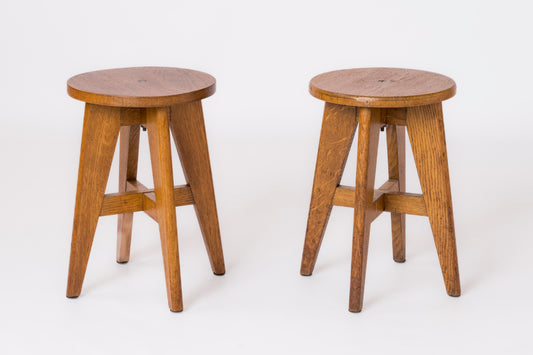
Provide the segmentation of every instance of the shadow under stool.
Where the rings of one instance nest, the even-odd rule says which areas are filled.
[[[67,297],[76,298],[80,294],[98,219],[102,216],[118,214],[117,262],[124,263],[129,261],[133,213],[143,211],[159,224],[169,309],[174,312],[183,310],[175,206],[194,205],[213,272],[217,275],[224,275],[225,269],[201,100],[215,93],[215,78],[205,73],[186,69],[151,67],[103,70],[77,75],[68,80],[67,86],[69,95],[86,103],[81,146],[67,291]],[[139,135],[141,126],[147,130],[153,177],[154,189],[149,189],[137,180],[137,168],[139,145]],[[105,194],[108,177],[119,133],[120,132],[119,193]],[[173,137],[187,182],[184,186],[174,186],[171,156],[170,131]]]
[[[312,275],[332,206],[354,207],[354,220],[349,311],[360,312],[362,308],[370,229],[371,223],[384,211],[391,212],[393,259],[398,262],[405,262],[405,214],[428,216],[434,239],[447,292],[451,296],[460,296],[460,286],[447,155],[441,102],[454,96],[456,89],[455,81],[445,76],[425,71],[390,68],[369,68],[333,71],[316,76],[310,81],[310,93],[317,98],[326,101],[321,132],[302,260],[301,275]],[[408,133],[423,194],[405,193],[405,126]],[[374,189],[379,134],[385,127],[386,131],[389,179],[379,189]],[[339,185],[351,145],[359,124],[357,155],[356,188]]]

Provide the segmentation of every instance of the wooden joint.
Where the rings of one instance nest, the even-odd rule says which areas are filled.
[[[403,192],[398,192],[398,180],[390,179],[379,188],[374,191],[374,197],[369,209],[377,212],[373,219],[375,219],[383,211],[387,212],[400,213],[423,216],[427,216],[427,212],[423,195]],[[333,200],[333,205],[347,207],[355,207],[355,188],[341,185],[336,188]]]
[[[407,108],[389,108],[385,109],[384,119],[384,123],[391,125],[395,125],[406,126],[406,124]]]
[[[156,206],[157,204],[154,190],[146,188],[143,184],[135,180],[131,180],[127,182],[127,191],[119,193],[105,194],[103,201],[100,216],[104,216],[118,214],[143,211],[153,219],[157,221]],[[174,187],[174,206],[180,206],[194,204],[192,192],[189,185],[179,185]]]
[[[146,109],[142,108],[134,108],[124,107],[120,109],[120,125],[123,126],[140,125],[146,123]]]

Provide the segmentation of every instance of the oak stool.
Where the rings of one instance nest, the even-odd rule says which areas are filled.
[[[312,275],[332,206],[354,207],[354,221],[349,311],[360,312],[362,308],[370,228],[372,222],[384,211],[391,212],[393,259],[398,262],[405,262],[405,214],[428,216],[430,222],[447,292],[451,296],[460,296],[460,285],[445,137],[441,102],[454,96],[456,89],[455,81],[445,76],[425,71],[390,68],[369,68],[333,71],[316,76],[310,81],[310,93],[317,98],[326,101],[321,132],[301,267],[301,275]],[[408,133],[423,195],[405,192],[405,125]],[[386,127],[389,179],[379,189],[374,189],[379,133]],[[357,126],[359,124],[355,188],[339,185]]]
[[[224,275],[225,269],[201,101],[215,92],[215,78],[205,73],[185,69],[153,67],[140,67],[96,71],[77,75],[68,80],[67,86],[69,95],[86,103],[81,146],[67,291],[67,297],[75,298],[80,295],[95,231],[99,217],[118,214],[117,263],[129,262],[133,212],[143,211],[159,224],[168,302],[170,310],[175,312],[183,310],[175,206],[194,204],[213,273],[217,275]],[[154,189],[149,189],[137,180],[137,170],[140,126],[147,130],[153,175]],[[120,131],[119,193],[104,194],[119,133]],[[187,182],[184,186],[174,186],[169,130],[174,139]]]

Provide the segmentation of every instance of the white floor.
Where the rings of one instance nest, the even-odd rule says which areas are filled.
[[[484,353],[527,354],[533,351],[530,339],[533,315],[531,208],[531,150],[518,127],[498,128],[506,139],[493,143],[497,129],[484,127],[460,132],[454,122],[447,126],[450,164],[463,295],[457,299],[446,295],[427,218],[408,217],[407,262],[399,265],[391,260],[390,220],[385,213],[374,222],[371,234],[364,309],[359,315],[347,311],[353,210],[337,207],[333,212],[313,277],[300,277],[299,270],[321,115],[308,120],[317,129],[300,133],[290,126],[285,133],[266,134],[252,129],[246,137],[214,129],[208,131],[227,270],[225,277],[212,275],[192,207],[177,208],[184,304],[183,313],[172,313],[167,309],[162,261],[157,225],[141,213],[135,216],[131,261],[123,266],[114,262],[116,217],[100,219],[81,297],[67,300],[65,293],[81,123],[67,127],[15,125],[1,131],[2,197],[2,230],[0,254],[0,346],[3,354],[118,354],[197,354],[217,353],[268,354],[383,353],[407,354]],[[142,136],[140,180],[151,186],[146,134]],[[416,172],[408,154],[408,188],[417,191]],[[355,164],[352,152],[343,183],[353,184]],[[384,153],[381,149],[377,183],[385,178]],[[117,172],[114,164],[108,189],[115,190]],[[183,179],[175,159],[176,182]]]

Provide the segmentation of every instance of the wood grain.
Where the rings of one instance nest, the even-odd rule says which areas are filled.
[[[121,107],[121,113],[120,122],[121,126],[142,125],[146,123],[146,109],[142,108]]]
[[[120,128],[120,109],[116,108],[86,104],[85,109],[78,176],[70,259],[67,289],[67,297],[76,297],[80,295],[95,232],[106,187],[113,156]]]
[[[311,94],[320,99],[329,102],[343,105],[365,107],[406,107],[424,105],[441,102],[454,96],[456,89],[455,81],[445,76],[430,72],[409,69],[387,68],[360,68],[334,71],[318,75],[311,80],[309,88]]]
[[[358,117],[359,128],[356,175],[354,223],[351,276],[349,307],[350,312],[360,312],[362,309],[370,229],[371,223],[374,218],[375,210],[373,210],[374,188],[380,127],[380,123],[382,111],[378,109],[360,108]]]
[[[183,310],[175,207],[194,203],[214,273],[223,275],[225,271],[202,109],[200,100],[215,93],[215,80],[212,76],[198,71],[176,68],[142,67],[105,70],[81,74],[70,79],[67,84],[68,94],[75,98],[86,102],[86,106],[79,173],[67,291],[67,297],[77,297],[80,293],[97,222],[99,216],[118,214],[117,261],[123,263],[129,261],[133,212],[143,211],[159,224],[168,302],[171,311]],[[149,189],[137,180],[140,125],[147,128],[148,134],[154,183],[154,189]],[[171,107],[173,113],[172,118],[173,132],[189,185],[173,186],[170,138]],[[104,195],[110,166],[120,129],[119,193]]]
[[[300,273],[304,275],[311,275],[313,271],[332,207],[335,191],[340,182],[350,148],[352,144],[357,125],[356,108],[326,103],[324,113],[317,158],[310,206]]]
[[[374,208],[386,212],[406,214],[422,216],[427,216],[427,213],[424,198],[422,194],[399,192],[392,192],[388,190],[383,190],[382,188],[374,190],[374,194],[373,203],[375,204]],[[354,187],[341,186],[336,189],[333,202],[333,205],[345,207],[355,207],[355,191]],[[379,198],[381,201],[377,202]]]
[[[385,118],[384,119],[383,123],[385,123],[388,125],[394,125],[405,126],[406,124],[406,112],[407,108],[403,107],[400,108],[389,108],[385,109],[385,113],[381,116]]]
[[[144,193],[143,196],[143,212],[145,213],[155,221],[159,224],[159,215],[156,203],[155,192],[150,192],[152,193]]]
[[[194,200],[195,209],[213,273],[222,276],[225,272],[225,267],[219,225],[208,147],[201,101],[197,101],[189,103],[171,106],[171,117],[170,121],[171,129],[186,179],[191,189]]]
[[[143,192],[132,191],[117,193],[106,194],[103,201],[100,216],[105,216],[124,213],[130,213],[148,210],[153,206],[150,205],[146,206],[146,199],[152,200],[155,204],[155,196],[153,199],[154,189],[148,189]],[[194,204],[194,201],[190,187],[187,185],[174,186],[174,206],[180,206]]]
[[[138,180],[130,179],[131,180],[127,180],[127,191],[147,192],[152,191],[154,190],[152,189],[150,189],[140,182]]]
[[[144,209],[143,202],[144,194],[133,191],[127,191],[129,192],[124,192],[105,194],[100,212],[100,216],[119,215],[119,217],[123,214],[133,214],[133,212],[143,211]]]
[[[122,126],[120,132],[119,172],[119,181],[118,192],[127,192],[127,180],[136,180],[137,176],[138,157],[139,147],[139,139],[140,125]],[[117,253],[116,258],[118,263],[125,263],[129,262],[131,241],[133,217],[133,212],[118,214],[117,233]],[[124,109],[122,113],[124,116]]]
[[[434,104],[425,106],[409,108],[407,112],[407,128],[425,202],[446,287],[448,295],[459,296],[461,292],[457,256],[449,174],[443,118],[441,104]]]
[[[133,191],[142,192],[142,202],[143,212],[155,221],[158,222],[158,219],[155,202],[155,194],[153,189],[149,189],[137,180],[127,180],[127,186],[128,191]]]
[[[388,193],[383,196],[384,211],[391,212],[391,214],[406,214],[422,216],[428,216],[423,195],[412,193],[398,192],[396,193]]]
[[[171,157],[169,126],[169,108],[153,108],[147,109],[146,125],[148,132],[151,159],[153,176],[155,197],[155,209],[159,225],[167,290],[167,295],[169,307],[171,311],[178,312],[183,310],[177,234],[176,215],[174,204],[174,188]]]
[[[393,259],[398,262],[405,262],[405,213],[429,217],[448,295],[460,296],[460,288],[450,187],[441,102],[455,95],[455,84],[452,79],[438,74],[416,70],[387,68],[367,68],[335,71],[316,76],[310,83],[310,91],[313,96],[326,101],[326,106],[312,197],[302,261],[302,275],[311,275],[332,205],[354,207],[354,226],[349,311],[358,312],[362,310],[370,228],[372,221],[385,211],[391,212]],[[358,143],[356,181],[356,188],[339,185],[347,151],[352,140],[345,146],[350,126],[325,125],[328,107],[340,112],[352,109],[359,114],[357,120],[360,127]],[[405,193],[405,125],[409,134],[423,194]],[[386,125],[387,131],[387,146],[389,179],[378,189],[374,189],[379,129]]]
[[[405,192],[405,142],[405,126],[388,125],[386,130],[387,140],[388,170],[389,179],[393,179],[398,181],[397,188],[397,192]],[[406,239],[405,234],[405,214],[392,212],[391,215],[391,225],[393,252],[393,260],[397,262],[405,262]]]
[[[69,79],[67,83],[68,94],[74,98],[89,103],[108,106],[129,107],[161,107],[198,100],[211,96],[215,91],[216,81],[211,75],[198,71],[186,69],[161,67],[136,67],[132,68],[125,68],[94,71],[77,75]]]

